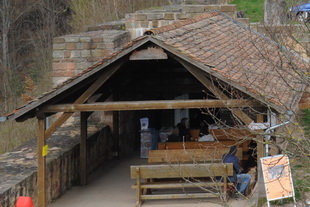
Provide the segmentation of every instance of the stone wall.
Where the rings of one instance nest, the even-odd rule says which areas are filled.
[[[168,6],[157,9],[150,10],[146,10],[138,11],[135,13],[126,14],[125,20],[126,30],[130,32],[131,40],[137,37],[142,36],[145,31],[150,29],[159,27],[175,23],[177,21],[187,19],[204,13],[209,11],[216,10],[220,11],[231,17],[235,19],[237,18],[237,10],[236,5],[230,4],[215,4],[211,5],[205,4],[207,5],[189,4],[191,5],[183,4],[185,5]]]
[[[49,153],[47,157],[47,202],[52,202],[73,186],[79,184],[79,128],[66,127],[58,130],[57,134],[53,135],[48,141],[49,149]],[[37,169],[36,146],[36,140],[32,140],[12,152],[6,153],[0,156],[0,207],[14,207],[16,199],[20,196],[30,196],[36,204],[37,198]],[[109,127],[103,127],[98,133],[96,127],[88,127],[91,132],[88,141],[88,172],[92,171],[104,163],[105,160],[111,158],[111,137]]]
[[[120,48],[130,40],[129,34],[127,31],[117,30],[105,30],[103,31],[92,31],[58,37],[53,39],[53,84],[56,85],[64,81],[68,78],[86,69],[95,63],[100,59],[112,53]]]

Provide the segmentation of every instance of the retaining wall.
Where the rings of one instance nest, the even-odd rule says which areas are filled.
[[[60,129],[57,133],[48,139],[49,151],[47,158],[47,202],[52,202],[63,194],[66,190],[70,189],[73,185],[79,185],[79,131],[78,127],[66,127]],[[14,207],[16,200],[19,196],[30,196],[36,205],[37,201],[37,171],[36,140],[32,140],[12,152],[6,153],[0,156],[0,207]],[[104,127],[98,132],[93,132],[97,129],[93,127],[91,134],[88,139],[88,172],[92,171],[104,163],[105,160],[111,158],[111,139],[110,130],[108,127]]]

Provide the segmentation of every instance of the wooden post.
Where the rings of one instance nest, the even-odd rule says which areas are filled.
[[[224,179],[224,197],[223,195],[224,199],[224,202],[227,202],[227,165],[224,165],[224,169],[225,171],[223,179]]]
[[[38,154],[38,172],[37,176],[38,176],[37,180],[38,190],[38,207],[46,207],[46,157],[43,153],[43,147],[44,147],[46,143],[45,138],[45,126],[46,128],[45,121],[45,117],[40,117],[39,119],[38,117],[39,132],[38,141],[37,139],[38,150],[37,148]]]
[[[87,183],[87,122],[88,114],[85,112],[81,112],[80,115],[80,184],[82,185],[86,185]]]
[[[264,137],[259,135],[258,134],[259,138],[258,136],[257,149],[257,161],[259,162],[261,157],[264,157],[264,143],[263,145]],[[262,123],[264,122],[264,118],[263,114],[257,114],[257,123]],[[262,133],[264,131],[260,130],[259,129],[258,133]]]
[[[113,152],[113,157],[115,158],[119,158],[120,154],[119,156],[119,111],[114,111],[113,114],[113,150],[112,148]]]

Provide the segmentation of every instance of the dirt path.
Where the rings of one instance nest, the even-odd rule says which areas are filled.
[[[79,187],[81,186],[74,187],[54,203],[48,205],[48,207],[133,207],[135,204],[135,190],[132,190],[130,186],[135,182],[130,179],[129,168],[130,165],[145,164],[147,160],[134,157],[132,157],[125,160],[112,161],[108,163],[103,167],[94,172],[91,176],[89,184],[85,187]],[[188,199],[189,200],[171,200],[149,201],[144,203],[143,207],[185,207],[193,206],[194,207],[220,207],[221,205],[215,203],[219,201],[218,199],[209,199],[205,201],[201,201]],[[245,207],[249,206],[245,200],[239,201],[230,198],[229,206],[236,207]]]

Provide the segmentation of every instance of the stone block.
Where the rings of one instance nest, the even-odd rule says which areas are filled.
[[[91,51],[89,50],[82,50],[81,53],[81,57],[84,58],[92,56],[91,55]]]
[[[108,42],[110,43],[105,43],[105,47],[106,49],[110,49],[114,50],[117,46],[117,44],[113,42]]]
[[[62,50],[66,49],[66,44],[65,43],[61,43],[55,44],[54,42],[53,46],[53,50]]]
[[[74,51],[71,51],[71,58],[77,58],[81,57],[81,51],[76,50],[72,50]]]
[[[104,56],[104,51],[99,49],[95,49],[97,50],[93,50],[92,49],[91,54],[92,57],[96,57],[100,58]]]
[[[152,21],[152,26],[153,28],[157,28],[158,26],[158,22],[159,21],[156,20]]]
[[[52,53],[53,58],[55,59],[59,59],[64,58],[64,51],[54,50]]]
[[[66,49],[69,50],[76,50],[76,43],[66,43]]]
[[[151,23],[153,22],[149,21],[141,21],[140,24],[141,28],[151,28],[152,23],[151,25]]]
[[[53,69],[53,77],[70,77],[74,75],[75,65],[75,63],[69,62],[61,62],[57,63],[53,63],[52,65]]]
[[[100,58],[94,57],[89,57],[85,59],[87,60],[86,61],[93,63],[98,61]]]
[[[135,20],[138,21],[143,21],[147,19],[147,16],[144,14],[136,14],[134,17]]]
[[[147,16],[147,20],[157,20],[164,19],[164,13],[147,13],[146,16]]]
[[[221,5],[220,11],[223,12],[233,12],[237,11],[237,9],[236,5]]]
[[[64,50],[64,58],[70,58],[71,56],[71,51],[66,50],[65,52]]]
[[[206,5],[208,6],[204,6],[204,11],[207,11],[216,10],[220,11],[221,7],[220,5]]]
[[[83,43],[83,49],[85,50],[89,50],[90,48],[91,43]]]
[[[86,43],[76,43],[76,48],[77,50],[81,50],[84,49],[84,44],[88,44]]]
[[[180,13],[176,15],[177,17],[177,19],[182,20],[191,18],[196,15],[192,14],[194,13]]]
[[[175,18],[175,13],[165,13],[164,15],[164,19],[167,20],[174,20]]]
[[[185,5],[184,4],[183,9],[182,11],[186,13],[200,13],[204,12],[204,7],[200,5]]]
[[[225,14],[235,19],[236,17],[237,19],[237,12],[224,12]]]
[[[65,41],[65,39],[60,37],[57,37],[53,39],[53,44],[58,44],[66,42]]]
[[[104,43],[96,43],[96,48],[92,48],[95,49],[104,49],[105,48]]]
[[[76,64],[76,66],[75,70],[78,71],[82,71],[88,68],[93,65],[92,62],[84,62]]]
[[[80,37],[80,39],[79,39],[81,43],[87,43],[91,42],[91,37]]]
[[[91,42],[96,43],[103,42],[103,38],[95,37],[97,38],[92,38]]]
[[[75,42],[79,42],[79,38],[81,37],[77,36],[65,36],[64,38],[66,43]]]

